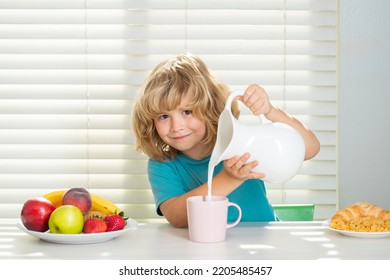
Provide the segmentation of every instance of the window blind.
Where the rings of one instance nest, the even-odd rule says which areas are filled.
[[[82,186],[115,202],[131,217],[138,220],[162,220],[155,213],[154,201],[146,175],[146,158],[135,151],[130,119],[132,104],[147,74],[158,62],[184,52],[190,52],[201,57],[217,77],[231,86],[232,90],[244,90],[249,83],[258,83],[266,89],[273,103],[301,120],[315,132],[321,143],[321,152],[313,159],[304,163],[298,175],[284,184],[266,184],[271,203],[312,203],[316,204],[315,219],[326,219],[337,209],[337,32],[338,0],[289,0],[241,1],[171,0],[167,1],[101,0],[0,0],[0,217],[18,217],[23,202],[29,197],[42,195],[51,190]],[[254,121],[246,108],[242,108],[244,120]]]

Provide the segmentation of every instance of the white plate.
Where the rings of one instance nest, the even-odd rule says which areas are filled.
[[[327,229],[340,233],[344,235],[353,237],[358,238],[372,239],[375,238],[383,238],[390,237],[390,232],[358,232],[341,230],[335,229],[331,227],[330,226],[330,220],[327,220],[322,223]]]
[[[127,219],[127,223],[126,227],[122,230],[101,233],[81,234],[55,234],[48,232],[44,232],[30,231],[20,222],[17,223],[17,227],[28,234],[32,236],[48,242],[62,244],[88,244],[104,242],[115,238],[122,235],[127,232],[135,230],[137,226],[137,222],[131,219]]]

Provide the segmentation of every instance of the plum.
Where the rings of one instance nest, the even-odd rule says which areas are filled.
[[[92,200],[89,191],[84,188],[80,187],[73,187],[66,191],[63,196],[62,201],[62,205],[72,205],[78,207],[81,211],[83,215],[87,214],[90,210],[92,206]]]

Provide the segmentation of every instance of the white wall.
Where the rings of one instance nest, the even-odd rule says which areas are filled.
[[[369,201],[390,210],[390,0],[340,0],[340,46],[339,117],[339,209],[359,201]]]

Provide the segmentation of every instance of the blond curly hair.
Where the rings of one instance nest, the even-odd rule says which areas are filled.
[[[135,102],[133,110],[131,123],[135,136],[135,144],[136,150],[158,161],[165,161],[167,158],[172,159],[181,152],[169,146],[162,140],[157,132],[154,122],[155,117],[165,111],[175,110],[180,103],[183,96],[189,93],[193,116],[206,123],[206,132],[202,141],[207,149],[208,154],[212,154],[211,153],[216,141],[218,121],[220,115],[224,108],[227,97],[230,91],[228,86],[214,78],[203,61],[198,57],[191,54],[182,54],[170,59],[166,60],[158,64],[152,71],[146,80],[141,90],[139,98]],[[232,107],[233,115],[238,117],[239,111],[235,101]]]

